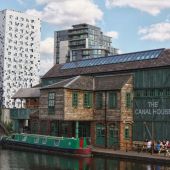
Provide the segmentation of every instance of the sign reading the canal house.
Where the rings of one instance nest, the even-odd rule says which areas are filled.
[[[134,120],[144,120],[148,121],[157,120],[157,121],[161,120],[165,120],[170,118],[170,98],[137,98],[135,99],[134,100]]]

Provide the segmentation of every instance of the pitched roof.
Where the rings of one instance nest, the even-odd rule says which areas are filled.
[[[93,90],[97,91],[108,90],[116,90],[121,89],[124,85],[130,79],[131,75],[132,74],[125,74],[127,75],[122,75],[100,76],[95,77],[89,76],[78,76],[68,79],[65,80],[51,85],[46,86],[40,89],[48,89],[65,88],[77,90]]]
[[[135,70],[145,68],[153,68],[165,66],[170,66],[170,50],[168,49],[161,49],[160,48],[161,52],[158,57],[147,59],[137,60],[131,61],[127,60],[126,62],[122,62],[109,64],[110,63],[105,64],[82,67],[80,67],[64,69],[63,70],[64,64],[57,64],[52,67],[42,78],[45,79],[45,78],[64,77],[69,76],[86,75],[90,75],[98,73],[105,73],[112,72],[110,73],[117,72],[131,70]],[[131,56],[132,55],[140,53],[141,52],[138,52],[134,53],[130,53],[125,55],[127,55]],[[108,59],[110,57],[103,57],[103,59],[107,58]],[[90,62],[94,60],[92,59],[90,60],[87,61]],[[118,56],[120,57],[125,54],[122,54]],[[73,63],[76,65],[76,62]],[[155,51],[153,50],[149,50],[151,51]],[[145,51],[145,52],[149,52],[149,51]]]
[[[112,76],[114,75],[106,76],[101,76],[95,77],[95,90],[97,91],[101,90],[99,91],[104,90],[118,90],[122,88],[125,84],[126,83],[127,83],[129,79],[130,81],[131,76],[130,74],[126,74],[124,75],[118,75],[114,76],[116,75]]]
[[[63,80],[62,80],[56,83],[49,85],[46,86],[41,88],[42,89],[47,89],[58,88],[62,88],[70,82],[76,78],[74,77],[70,78],[67,79]]]
[[[46,86],[41,88],[42,90],[44,89],[48,89],[63,88],[73,89],[80,90],[93,90],[93,77],[87,76],[78,76],[64,80],[61,81],[57,83],[55,83],[51,85]]]
[[[12,98],[14,99],[19,98],[36,98],[40,97],[40,89],[38,88],[22,88],[20,89],[16,92]]]

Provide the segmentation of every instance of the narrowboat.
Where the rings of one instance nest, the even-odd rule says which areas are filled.
[[[49,136],[34,134],[13,134],[10,136],[2,138],[1,144],[2,146],[2,148],[11,149],[23,150],[40,152],[51,153],[56,153],[68,155],[82,156],[87,157],[91,156],[91,148],[87,145],[86,140],[86,138],[73,138],[59,137]]]

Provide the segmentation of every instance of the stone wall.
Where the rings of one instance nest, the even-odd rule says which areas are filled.
[[[123,150],[127,149],[130,150],[132,149],[132,130],[133,114],[133,100],[132,102],[133,96],[133,85],[132,81],[133,81],[132,77],[131,77],[126,84],[125,84],[121,90],[121,113],[120,130],[120,149]],[[126,93],[130,93],[131,95],[131,107],[129,108],[127,108],[126,103]],[[125,126],[128,126],[129,128],[129,139],[125,139]]]
[[[78,93],[78,105],[77,107],[73,107],[72,104],[72,90],[66,89],[65,88],[65,93],[63,94],[65,94],[64,98],[65,100],[64,104],[65,102],[64,114],[65,112],[64,116],[64,120],[82,120],[86,121],[87,120],[93,120],[93,108],[84,108],[83,101],[84,95],[83,97],[84,93],[84,92],[79,90]]]
[[[120,122],[120,150],[132,150],[132,124],[125,124],[124,122]],[[125,126],[128,126],[129,128],[129,137],[127,140],[125,137]]]

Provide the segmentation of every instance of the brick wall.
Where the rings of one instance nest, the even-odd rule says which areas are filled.
[[[27,108],[31,108],[29,109],[34,108],[38,108],[39,106],[39,99],[26,99],[26,105],[25,103],[26,107]]]
[[[91,143],[94,147],[95,146],[96,136],[96,122],[92,121],[94,122],[91,122],[90,135],[91,133]]]

